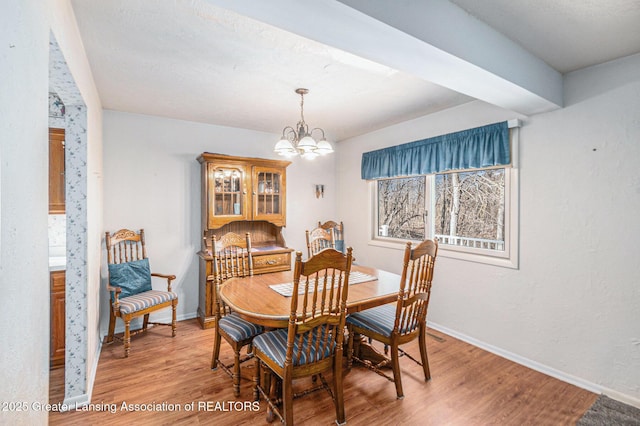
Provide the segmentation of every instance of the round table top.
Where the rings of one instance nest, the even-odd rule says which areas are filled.
[[[286,271],[241,278],[233,278],[225,282],[219,289],[220,298],[234,311],[248,321],[264,326],[279,328],[286,327],[291,310],[291,297],[284,296],[268,286],[275,284],[289,283],[293,281],[293,271]],[[369,267],[353,265],[352,270],[375,276],[376,280],[358,283],[350,284],[347,302],[347,313],[356,312],[396,301],[400,282],[399,275]]]

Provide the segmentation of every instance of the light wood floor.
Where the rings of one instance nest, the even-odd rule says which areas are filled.
[[[348,425],[382,425],[387,424],[418,425],[573,425],[596,399],[597,395],[529,369],[443,334],[431,331],[437,338],[427,337],[432,379],[425,383],[419,366],[406,358],[401,359],[402,374],[405,398],[397,401],[393,383],[357,365],[344,377],[346,414]],[[192,424],[252,425],[265,423],[266,404],[261,402],[257,411],[251,411],[252,385],[250,380],[243,380],[240,398],[234,398],[230,378],[222,371],[211,371],[209,367],[213,334],[211,330],[202,330],[195,319],[178,323],[178,337],[170,338],[170,327],[158,327],[145,334],[133,337],[131,355],[125,360],[121,344],[105,345],[102,350],[92,396],[93,411],[51,412],[49,419],[51,425]],[[325,391],[319,391],[296,400],[294,404],[294,420],[299,425],[334,425],[335,413],[331,399]],[[52,403],[61,402],[64,394],[63,369],[52,371],[49,396]],[[127,411],[122,408],[123,402],[127,404],[172,404],[180,409],[161,411]],[[228,345],[223,342],[221,357],[231,363],[232,355]],[[244,363],[243,375],[251,378],[253,362]],[[420,355],[414,342],[404,347],[411,355]],[[115,413],[97,410],[107,404],[115,404]],[[207,403],[218,411],[206,411]],[[194,411],[187,411],[193,402]],[[249,410],[238,410],[246,405]]]

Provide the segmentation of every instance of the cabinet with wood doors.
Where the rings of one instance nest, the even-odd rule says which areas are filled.
[[[286,161],[241,157],[234,157],[225,155],[204,153],[197,159],[201,163],[202,181],[202,230],[217,229],[234,221],[265,221],[279,227],[286,226],[286,167],[291,163]]]
[[[251,235],[254,275],[287,270],[291,270],[291,254],[293,250],[287,247],[282,234],[282,229],[286,224],[286,169],[290,162],[286,161],[244,157],[237,157],[219,154],[204,153],[197,158],[201,165],[201,220],[203,240],[201,250],[198,254],[200,261],[200,276],[198,317],[202,326],[206,328],[213,326],[212,269],[211,239],[214,234],[218,238],[230,231],[243,236],[248,231]]]
[[[51,317],[50,324],[50,368],[54,369],[64,366],[65,360],[65,280],[65,270],[55,271],[50,272],[50,313]]]
[[[65,130],[57,128],[49,128],[49,214],[61,214],[65,212]]]

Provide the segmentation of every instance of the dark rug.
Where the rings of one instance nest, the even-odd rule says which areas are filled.
[[[609,426],[626,425],[640,426],[640,409],[609,398],[601,394],[595,402],[577,423],[577,426]]]

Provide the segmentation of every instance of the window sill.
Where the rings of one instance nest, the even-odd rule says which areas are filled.
[[[513,269],[519,269],[517,259],[512,259],[508,257],[489,256],[481,254],[465,252],[449,248],[447,245],[441,244],[438,247],[438,257],[441,257],[484,264]],[[406,241],[402,241],[390,239],[383,239],[377,238],[368,241],[368,245],[378,247],[397,250],[404,250],[406,246]]]
[[[385,239],[375,238],[377,239],[372,239],[368,241],[368,245],[373,246],[386,248],[398,250],[404,250],[406,246],[406,241],[402,241],[391,239]]]

